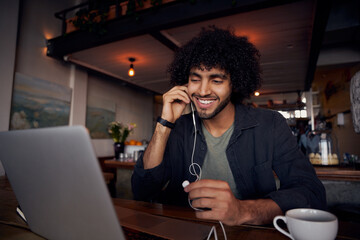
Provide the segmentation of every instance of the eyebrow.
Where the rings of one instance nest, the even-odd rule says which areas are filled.
[[[222,74],[211,74],[210,77],[210,79],[216,78],[220,78],[224,80],[229,78],[226,76],[228,75]],[[195,76],[201,78],[201,75],[194,72],[190,72],[189,76]]]
[[[201,78],[202,77],[198,74],[194,72],[190,72],[189,76],[193,76]]]
[[[210,78],[219,78],[224,80],[228,79],[227,76],[228,75],[222,74],[212,74],[211,73]]]

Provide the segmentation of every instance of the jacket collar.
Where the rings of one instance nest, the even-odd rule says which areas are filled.
[[[249,107],[241,104],[237,104],[235,110],[235,115],[234,130],[233,134],[230,139],[228,145],[228,147],[232,144],[236,142],[238,137],[242,134],[242,131],[251,128],[258,126],[258,122],[253,118]]]
[[[235,118],[234,129],[242,130],[254,127],[258,125],[258,123],[253,117],[249,107],[245,105],[240,104],[236,104],[238,105],[235,105]]]

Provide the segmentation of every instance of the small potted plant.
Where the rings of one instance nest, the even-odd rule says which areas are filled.
[[[137,124],[133,123],[125,125],[123,123],[116,121],[112,121],[114,122],[109,123],[108,132],[114,142],[114,146],[115,158],[119,160],[119,155],[124,152],[124,144],[129,134],[133,132],[136,125]]]

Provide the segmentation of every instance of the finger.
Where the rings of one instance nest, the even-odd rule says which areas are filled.
[[[207,209],[211,210],[213,208],[217,208],[218,206],[218,204],[216,200],[212,198],[197,198],[192,200],[191,205],[196,208],[204,209],[208,208]]]
[[[182,98],[178,100],[180,100],[186,103],[186,104],[190,103],[190,99],[187,93],[183,91],[179,90],[180,91],[177,91],[171,94],[174,94],[174,97],[179,97]]]
[[[175,91],[181,91],[185,93],[186,93],[187,96],[189,96],[188,92],[188,88],[186,83],[185,85],[181,86],[176,86],[172,88],[169,92],[169,93]]]
[[[193,207],[200,208],[221,209],[227,209],[231,208],[230,202],[226,199],[218,198],[211,198],[201,197],[203,198],[199,198],[193,199],[191,203]]]
[[[186,85],[180,86],[176,86],[169,90],[168,92],[178,91],[178,90],[182,91],[186,93],[188,93],[187,83]]]
[[[221,180],[203,179],[192,183],[185,188],[185,192],[189,192],[197,188],[204,188],[202,187],[209,188],[226,189],[230,189],[229,184],[226,182]]]
[[[184,101],[183,102],[188,104],[190,101],[190,99],[186,92],[185,92],[181,90],[174,90],[172,91],[167,93],[163,95],[163,98],[164,102],[172,103],[177,101],[176,100]]]
[[[176,103],[182,103],[187,104],[191,101],[185,96],[181,96],[183,95],[175,94],[177,95],[168,95],[163,98],[164,105],[166,103],[171,103],[169,104]]]
[[[188,90],[188,84],[184,84],[186,85],[183,85],[181,89],[184,91],[189,95]]]
[[[207,198],[224,199],[231,197],[231,191],[222,189],[212,188],[196,188],[189,192],[189,197],[190,199]]]
[[[222,220],[223,218],[222,213],[220,211],[214,210],[210,210],[206,211],[196,211],[196,217],[200,219],[215,220]]]

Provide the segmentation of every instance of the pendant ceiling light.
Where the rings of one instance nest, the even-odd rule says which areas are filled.
[[[129,76],[132,77],[135,75],[135,71],[134,68],[133,63],[135,60],[135,58],[129,58],[130,63],[131,61],[130,67],[128,73]]]

